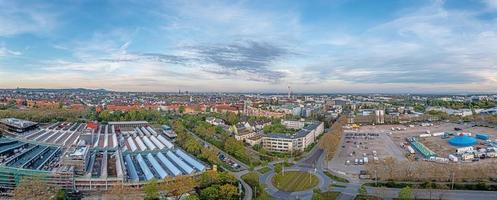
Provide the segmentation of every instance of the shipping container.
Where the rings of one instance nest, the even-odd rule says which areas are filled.
[[[476,133],[476,138],[479,139],[484,140],[488,140],[489,139],[489,135],[487,134],[478,133],[477,135]]]
[[[454,162],[458,162],[458,158],[455,156],[451,154],[449,154],[449,160],[453,161]]]
[[[474,150],[475,149],[471,146],[467,147],[463,147],[459,148],[456,149],[456,153],[461,154],[465,153],[465,152]]]
[[[422,138],[427,137],[431,137],[431,134],[427,133],[428,134],[422,134],[418,136]],[[429,132],[428,130],[427,132]]]
[[[432,136],[442,136],[446,133],[442,132],[436,132],[438,133],[433,133]]]

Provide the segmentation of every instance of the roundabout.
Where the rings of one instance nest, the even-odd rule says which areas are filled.
[[[319,180],[316,176],[309,172],[295,171],[285,171],[287,172],[276,174],[274,175],[271,180],[273,186],[277,188],[278,190],[286,192],[295,192],[308,190],[315,187],[319,184]]]

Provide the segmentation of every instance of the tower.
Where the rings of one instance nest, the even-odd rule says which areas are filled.
[[[291,97],[291,88],[288,84],[288,99],[292,98]]]

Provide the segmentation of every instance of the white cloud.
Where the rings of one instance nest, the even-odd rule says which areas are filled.
[[[54,28],[56,24],[56,11],[50,9],[43,5],[32,4],[28,3],[24,3],[13,1],[0,1],[0,36],[8,36],[20,34],[25,33],[31,33],[38,34],[47,32]]]
[[[8,49],[4,46],[1,46],[0,49],[0,57],[13,56],[19,56],[23,54],[19,51],[12,50]]]
[[[497,0],[483,0],[484,3],[491,9],[497,9]]]

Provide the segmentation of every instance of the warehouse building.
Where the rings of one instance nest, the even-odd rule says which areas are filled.
[[[84,123],[56,123],[49,125],[25,135],[18,135],[14,137],[0,137],[0,188],[5,188],[7,193],[16,186],[21,178],[28,178],[40,175],[49,184],[68,189],[76,189],[82,191],[101,191],[110,189],[115,184],[125,184],[139,187],[149,180],[156,179],[160,181],[169,177],[195,175],[208,169],[205,164],[176,146],[161,132],[155,130],[146,123],[124,122],[123,123],[99,124],[89,127]]]

